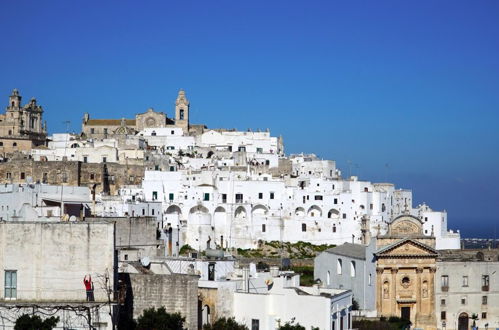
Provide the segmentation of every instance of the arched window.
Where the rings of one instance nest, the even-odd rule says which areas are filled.
[[[12,130],[9,130],[8,133],[8,135],[12,135]]]
[[[330,284],[331,279],[330,276],[330,271],[327,271],[326,278],[326,285],[329,286]]]
[[[356,275],[356,265],[355,261],[351,261],[350,266],[350,271],[351,277],[355,277]]]
[[[338,259],[337,262],[337,274],[340,275],[342,274],[342,259]]]
[[[17,147],[17,143],[15,141],[13,144],[13,147]]]
[[[332,228],[334,234],[335,232],[336,234],[336,225],[333,225],[333,230]]]

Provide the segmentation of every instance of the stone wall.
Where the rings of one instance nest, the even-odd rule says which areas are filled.
[[[116,163],[107,163],[103,164],[91,163],[85,163],[74,161],[35,161],[31,159],[16,159],[4,163],[0,163],[0,183],[25,183],[29,176],[33,182],[37,182],[55,185],[63,185],[86,186],[98,193],[102,191],[107,191],[111,194],[115,194],[122,186],[130,184],[135,185],[140,184],[144,175],[144,166],[140,165],[124,165]]]
[[[113,288],[114,278],[114,224],[110,223],[60,222],[27,222],[9,221],[0,223],[0,269],[13,271],[17,273],[16,296],[17,302],[83,302],[87,299],[83,279],[85,275],[91,274],[95,289],[94,294],[96,302],[107,302],[107,295],[105,281],[106,275],[108,279],[107,287]],[[5,272],[1,271],[0,276],[0,302],[4,299]]]
[[[198,328],[198,276],[178,274],[168,275],[142,274],[126,274],[130,284],[127,293],[127,300],[131,302],[128,311],[132,313],[134,319],[137,319],[145,310],[153,307],[158,308],[163,306],[170,313],[177,312],[181,313],[186,319],[185,325],[188,330],[194,330]]]
[[[126,248],[138,249],[141,252],[138,254],[142,257],[164,256],[165,250],[164,241],[158,239],[157,226],[157,222],[155,217],[111,217],[99,218],[101,217],[91,218],[86,217],[86,221],[103,221],[115,223],[115,243],[118,250]]]

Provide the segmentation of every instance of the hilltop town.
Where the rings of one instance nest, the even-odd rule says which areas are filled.
[[[425,204],[414,205],[412,192],[387,182],[371,182],[356,176],[345,176],[333,160],[322,159],[313,154],[286,154],[283,136],[273,136],[269,130],[247,131],[209,127],[210,123],[194,124],[190,115],[190,102],[185,91],[180,90],[170,109],[163,112],[144,107],[132,118],[100,118],[98,113],[83,113],[80,133],[49,133],[43,115],[45,109],[34,99],[23,105],[20,91],[13,89],[4,113],[0,115],[0,263],[4,269],[1,275],[0,320],[11,326],[20,315],[31,311],[59,316],[59,325],[67,329],[125,329],[147,309],[165,307],[168,312],[180,312],[188,329],[200,329],[222,318],[232,318],[251,329],[273,329],[286,322],[295,322],[309,329],[352,329],[356,321],[376,322],[392,316],[409,321],[418,329],[468,329],[473,321],[480,326],[499,324],[499,287],[496,273],[499,269],[498,249],[461,249],[460,231],[448,229],[447,213]],[[302,276],[292,265],[313,264],[313,283],[304,283]]]

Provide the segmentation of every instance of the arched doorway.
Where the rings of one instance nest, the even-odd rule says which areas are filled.
[[[204,306],[202,309],[202,324],[203,326],[209,324],[211,324],[211,315],[210,308],[208,305],[204,305]]]
[[[462,313],[459,315],[458,322],[458,330],[468,330],[469,328],[469,317],[467,313]]]

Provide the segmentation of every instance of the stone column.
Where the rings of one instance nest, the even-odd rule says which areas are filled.
[[[436,268],[437,267],[433,266],[429,268],[429,272],[430,278],[428,292],[428,297],[430,300],[430,316],[432,320],[436,320],[436,316],[433,312],[435,311],[435,280]]]
[[[424,270],[421,266],[416,269],[416,301],[415,318],[416,324],[420,314],[422,307],[422,274]]]
[[[392,290],[391,297],[391,315],[396,316],[398,316],[396,311],[397,303],[397,296],[396,298],[397,290],[396,292],[397,281],[396,277],[398,270],[397,268],[392,268],[391,271],[391,281],[392,287],[391,292]]]
[[[376,286],[377,284],[376,290],[377,292],[376,307],[379,317],[382,313],[382,309],[383,293],[383,288],[382,275],[384,272],[384,268],[378,267],[376,269]]]

